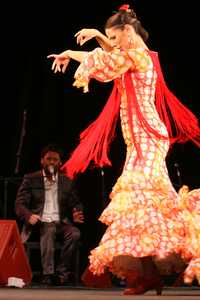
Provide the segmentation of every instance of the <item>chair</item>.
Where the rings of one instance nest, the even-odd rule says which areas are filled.
[[[81,242],[78,242],[78,243],[73,256],[73,264],[72,264],[74,275],[74,285],[78,285],[80,281],[80,254]],[[32,254],[34,250],[35,250],[40,253],[40,242],[38,241],[27,241],[25,245],[27,256],[29,260],[30,263],[32,259]],[[37,265],[37,267],[35,263],[36,270],[33,270],[33,275],[38,275],[39,272],[40,274],[41,266],[42,265]],[[59,241],[56,241],[55,244],[55,251],[60,251],[61,247],[61,245]]]

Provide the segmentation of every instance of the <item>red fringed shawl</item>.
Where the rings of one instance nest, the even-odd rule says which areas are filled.
[[[112,165],[108,157],[108,153],[110,144],[114,137],[117,120],[119,115],[120,99],[120,95],[117,88],[117,79],[114,83],[114,86],[110,96],[103,110],[97,119],[87,128],[80,134],[80,143],[77,147],[72,154],[71,158],[62,166],[61,170],[63,170],[69,177],[73,178],[76,174],[80,172],[84,172],[90,163],[93,162],[95,166],[102,167],[106,165]]]
[[[80,134],[80,142],[68,161],[60,168],[72,179],[77,173],[84,172],[91,162],[97,167],[102,167],[106,165],[111,165],[108,155],[109,147],[112,140],[113,140],[120,107],[120,92],[118,91],[117,84],[118,78],[114,82],[114,86],[111,94],[103,110],[97,119],[86,129]],[[166,126],[167,128],[171,144],[175,142],[184,143],[191,140],[200,148],[200,130],[197,119],[192,112],[183,105],[180,102],[167,87],[163,77],[158,57],[156,52],[148,51],[151,57],[158,76],[156,86],[155,104],[160,117]],[[167,138],[161,135],[147,123],[141,112],[137,99],[134,86],[131,77],[131,72],[127,71],[124,77],[125,87],[128,100],[128,108],[129,124],[132,136],[133,142],[136,148],[139,158],[141,155],[140,145],[135,143],[134,135],[132,126],[132,104],[134,107],[140,124],[149,135],[152,136],[152,134],[158,138],[166,139]]]
[[[151,57],[155,68],[158,75],[158,78],[156,88],[156,108],[162,121],[163,121],[167,128],[171,143],[177,142],[184,143],[190,140],[194,142],[200,148],[200,129],[198,120],[194,114],[180,102],[177,98],[168,88],[164,80],[157,53],[156,52],[148,51]]]

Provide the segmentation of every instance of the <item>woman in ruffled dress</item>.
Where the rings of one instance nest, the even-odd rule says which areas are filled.
[[[175,190],[169,178],[165,160],[169,147],[175,143],[184,143],[190,140],[200,147],[200,131],[196,117],[184,106],[178,100],[167,87],[162,74],[157,53],[149,50],[146,44],[148,33],[142,26],[135,13],[128,5],[122,5],[107,21],[105,27],[105,35],[95,29],[82,29],[76,35],[77,43],[81,45],[95,37],[101,46],[90,52],[67,50],[59,54],[51,54],[47,58],[53,58],[52,71],[57,72],[65,72],[71,58],[81,63],[75,73],[74,87],[83,88],[83,92],[88,92],[88,84],[92,78],[102,82],[114,81],[114,86],[111,94],[100,116],[85,130],[80,134],[80,143],[62,168],[69,176],[73,177],[82,172],[91,164],[97,167],[111,165],[108,155],[109,146],[114,136],[116,123],[119,115],[124,139],[127,149],[126,158],[122,173],[115,184],[110,195],[111,201],[100,216],[100,221],[106,224],[107,228],[98,246],[92,250],[89,257],[90,263],[89,270],[97,275],[101,274],[107,269],[119,277],[126,278],[128,284],[123,294],[141,294],[154,287],[159,295],[163,286],[159,275],[184,271],[184,282],[191,282],[196,277],[200,282],[200,245],[199,238],[193,239],[193,235],[199,230],[200,224],[195,228],[193,222],[199,211],[189,209],[181,197]],[[198,201],[199,197],[198,192],[194,201]]]

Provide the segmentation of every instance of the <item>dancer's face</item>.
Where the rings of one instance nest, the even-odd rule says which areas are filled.
[[[128,25],[126,25],[122,28],[116,27],[112,27],[105,30],[106,34],[109,39],[112,46],[112,47],[119,48],[128,49],[134,47],[133,43],[135,39],[135,35],[136,35],[135,31],[132,26]]]

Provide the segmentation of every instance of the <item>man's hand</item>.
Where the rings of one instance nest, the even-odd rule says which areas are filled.
[[[72,213],[73,215],[73,221],[76,223],[84,223],[84,218],[83,211],[79,210],[76,208],[74,208]]]
[[[28,221],[31,225],[35,225],[37,222],[41,220],[41,217],[40,216],[36,214],[32,214],[29,219]]]

